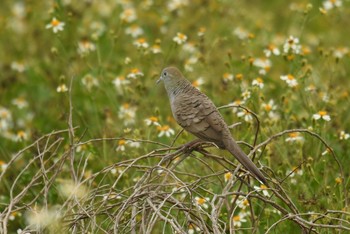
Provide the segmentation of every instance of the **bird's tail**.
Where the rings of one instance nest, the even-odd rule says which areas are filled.
[[[227,138],[229,139],[224,140],[225,148],[234,156],[235,156],[240,163],[253,174],[254,177],[266,185],[267,185],[267,181],[265,177],[256,166],[252,161],[242,150],[239,146],[232,138]]]

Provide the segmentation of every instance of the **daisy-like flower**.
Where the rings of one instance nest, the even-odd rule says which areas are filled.
[[[251,96],[251,92],[249,90],[245,90],[244,93],[243,91],[241,95],[244,101],[248,100]]]
[[[135,123],[136,112],[137,108],[129,105],[128,103],[125,103],[121,106],[120,106],[118,115],[120,119],[124,120],[124,124],[126,125],[130,125]]]
[[[64,84],[62,84],[58,86],[56,90],[58,93],[62,93],[60,92],[64,93],[62,92],[67,92],[68,90],[67,86]]]
[[[206,29],[205,27],[200,27],[197,33],[198,36],[201,37],[205,35]]]
[[[233,34],[239,38],[240,40],[244,40],[249,38],[249,34],[250,35],[248,31],[240,27],[237,27],[233,32]]]
[[[203,78],[201,77],[199,77],[199,78],[192,82],[192,85],[199,90],[200,90],[200,87],[205,83]]]
[[[340,48],[336,48],[333,52],[333,56],[337,59],[340,59],[344,57],[345,55],[349,54],[349,49],[346,47],[338,47]]]
[[[0,161],[0,171],[2,171],[6,170],[6,169],[8,166],[8,164],[1,160]]]
[[[233,216],[233,224],[234,226],[239,228],[240,227],[243,225],[241,224],[247,222],[246,218],[245,220],[246,214],[245,212],[242,212],[237,215]]]
[[[196,196],[195,198],[194,205],[207,209],[208,209],[209,205],[208,207],[208,202],[211,200],[207,197],[204,197],[206,198]]]
[[[152,116],[144,120],[147,126],[151,126],[152,125],[156,126],[160,126],[159,121],[158,123],[158,118],[154,116]]]
[[[133,68],[127,76],[127,78],[131,78],[134,79],[144,76],[144,74],[137,68]]]
[[[178,32],[174,38],[173,37],[173,41],[177,43],[179,45],[180,45],[184,44],[187,40],[187,36],[185,34]]]
[[[235,102],[230,103],[231,105],[240,106],[238,105],[242,105],[246,102],[243,100],[238,99],[238,100],[233,101]],[[232,109],[233,114],[234,113],[236,113],[239,109],[240,111],[240,108],[234,107]]]
[[[130,27],[126,28],[125,32],[127,35],[131,35],[134,38],[136,38],[142,35],[143,35],[144,32],[142,28],[137,25],[133,24],[135,25],[131,25]]]
[[[140,49],[146,49],[150,46],[149,45],[147,42],[145,38],[141,38],[137,39],[134,43],[135,46]]]
[[[197,48],[196,48],[194,43],[192,42],[186,42],[188,43],[184,43],[183,48],[182,46],[183,51],[187,52],[191,54],[193,54],[197,52]]]
[[[97,87],[99,84],[98,79],[91,75],[92,74],[89,74],[85,75],[82,79],[82,84],[90,91],[93,87]]]
[[[297,184],[297,181],[295,177],[296,175],[299,176],[303,175],[303,173],[302,169],[295,167],[293,167],[292,170],[288,171],[286,171],[286,175],[290,177],[292,185],[293,184]]]
[[[96,48],[95,44],[87,40],[83,40],[78,43],[78,53],[82,56],[89,54],[91,52],[95,51],[96,49]]]
[[[317,90],[315,85],[311,84],[305,88],[305,91],[311,92],[315,92]]]
[[[292,133],[288,133],[288,135],[289,137],[284,140],[287,142],[302,142],[304,141],[304,137],[299,134],[301,133],[297,132],[290,132]]]
[[[12,212],[9,217],[9,221],[10,219],[12,221],[16,219],[16,217],[20,217],[23,215],[21,213],[17,212]]]
[[[126,21],[124,22],[130,23],[136,20],[137,18],[136,12],[135,9],[130,7],[131,8],[128,8],[124,9],[124,10],[121,14],[120,16],[121,20]]]
[[[264,51],[263,51],[266,57],[270,57],[272,54],[277,56],[280,55],[280,51],[278,47],[277,47],[273,44],[269,44]]]
[[[331,119],[327,112],[323,110],[321,111],[320,111],[315,114],[314,113],[312,117],[314,120],[318,120],[321,119],[326,121],[330,121]]]
[[[255,86],[256,86],[261,89],[264,87],[264,83],[262,78],[260,77],[258,77],[252,81],[252,85]]]
[[[264,196],[268,197],[269,195],[269,193],[267,189],[268,189],[267,186],[266,186],[262,184],[259,186],[254,186],[254,189],[258,192],[262,192]]]
[[[327,0],[323,2],[323,6],[326,11],[329,10],[333,9],[334,8],[341,7],[342,5],[342,1],[340,0]]]
[[[321,155],[323,156],[328,154],[332,152],[331,151],[328,147],[325,151],[323,151]]]
[[[346,131],[341,131],[339,135],[339,139],[342,140],[346,140],[350,138],[350,134],[345,132]]]
[[[166,137],[170,137],[170,136],[175,134],[175,131],[167,125],[163,125],[165,126],[158,126],[157,129],[159,132],[158,137],[161,137],[165,135]]]
[[[259,73],[261,75],[266,75],[266,74],[271,68],[272,64],[271,60],[270,60],[266,58],[256,58],[255,60],[254,58],[253,65],[256,67],[260,68]]]
[[[239,73],[235,75],[235,79],[240,80],[242,80],[244,77],[245,76],[241,73]]]
[[[19,142],[25,141],[28,140],[28,135],[25,131],[21,130],[20,131],[19,130],[15,136],[14,141]]]
[[[28,103],[25,99],[24,97],[19,97],[14,99],[13,98],[12,103],[14,105],[18,107],[16,108],[22,109],[28,107]]]
[[[229,180],[232,178],[233,174],[231,172],[227,172],[224,174],[224,178],[225,182],[231,181]]]
[[[267,113],[268,111],[268,113],[277,109],[277,106],[275,104],[273,99],[270,99],[268,103],[263,102],[261,106]]]
[[[23,73],[26,69],[26,65],[22,62],[17,61],[13,61],[11,64],[11,69],[20,73]]]
[[[242,196],[239,196],[239,197],[236,202],[236,204],[237,204],[239,208],[244,209],[245,209],[249,206],[249,202],[247,198]]]
[[[301,49],[301,45],[299,43],[299,38],[295,37],[291,35],[285,42],[283,46],[283,49],[284,53],[300,54]]]
[[[198,58],[195,56],[193,56],[191,57],[185,61],[185,66],[184,66],[186,71],[191,72],[193,71],[193,67],[192,65],[196,64],[198,62]]]
[[[159,44],[154,44],[150,49],[153,54],[158,54],[162,52],[161,48]]]
[[[294,76],[290,74],[286,74],[288,75],[284,75],[280,76],[280,79],[286,82],[288,86],[293,88],[299,85],[298,84],[298,83]]]
[[[341,184],[343,180],[342,179],[341,177],[337,177],[335,180],[336,185],[337,184]]]
[[[201,231],[202,230],[198,227],[192,224],[189,224],[188,231],[187,233],[190,234],[200,233]]]
[[[167,6],[169,11],[174,11],[182,8],[188,5],[189,1],[187,0],[172,0],[168,2]]]
[[[234,77],[235,76],[231,73],[227,73],[227,72],[223,74],[222,78],[225,83],[229,81],[232,81]]]
[[[117,93],[123,94],[123,88],[131,83],[130,80],[127,79],[123,76],[119,76],[115,78],[112,82],[117,90],[119,92]]]
[[[118,141],[118,145],[116,149],[116,151],[125,151],[125,147],[127,142],[125,141],[127,140],[122,139]]]
[[[237,116],[244,119],[246,122],[251,122],[253,119],[252,114],[246,110],[244,109],[243,109],[237,113]]]
[[[64,29],[65,23],[60,21],[54,17],[49,24],[46,25],[46,29],[48,29],[52,28],[53,32],[56,33],[59,31],[63,31]]]

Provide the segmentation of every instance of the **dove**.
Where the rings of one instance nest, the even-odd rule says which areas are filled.
[[[252,161],[243,151],[236,142],[232,136],[229,129],[222,116],[214,104],[207,96],[192,85],[176,67],[166,67],[162,72],[157,84],[162,80],[168,95],[173,116],[179,125],[187,131],[200,139],[207,142],[212,142],[221,149],[225,149],[231,153],[255,178],[266,185],[267,181],[264,175],[263,175]]]

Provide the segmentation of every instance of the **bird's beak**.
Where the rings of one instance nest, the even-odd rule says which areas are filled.
[[[156,84],[159,84],[161,80],[161,76],[156,82]]]

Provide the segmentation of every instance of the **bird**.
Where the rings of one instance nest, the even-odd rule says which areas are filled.
[[[252,161],[243,151],[233,138],[229,129],[222,116],[210,98],[191,84],[191,82],[184,77],[180,70],[175,67],[167,67],[162,70],[160,77],[157,81],[157,84],[162,81],[168,95],[173,116],[178,124],[187,131],[203,141],[209,142],[213,143],[221,149],[225,149],[231,153],[253,176],[261,182],[267,185],[267,180],[264,176]]]

